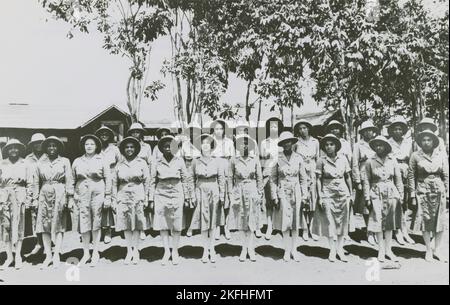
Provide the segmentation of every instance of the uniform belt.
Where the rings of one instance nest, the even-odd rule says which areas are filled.
[[[236,182],[239,183],[247,183],[256,182],[256,180],[255,179],[247,178],[245,179],[236,179]]]
[[[440,179],[442,178],[437,174],[428,174],[427,176],[419,178],[418,179],[419,182],[424,182],[425,180]]]
[[[181,178],[166,178],[164,179],[158,178],[158,182],[167,183],[173,183],[171,182],[177,183],[181,181]]]
[[[408,164],[408,160],[406,159],[397,159],[397,162],[400,163]]]
[[[341,179],[345,178],[343,176],[339,176],[337,177],[323,177],[323,180],[330,180]]]
[[[200,182],[216,182],[217,180],[217,176],[206,177],[198,176],[197,177],[197,181]]]
[[[47,184],[50,185],[59,184],[63,184],[65,183],[65,179],[61,179],[63,180],[51,180],[43,181],[43,185]]]

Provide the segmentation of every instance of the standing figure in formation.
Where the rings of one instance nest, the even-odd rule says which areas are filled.
[[[131,136],[137,139],[140,143],[140,151],[138,157],[144,160],[147,164],[149,171],[151,167],[153,159],[152,149],[150,145],[144,142],[144,136],[146,131],[140,123],[133,123],[130,127],[128,131],[128,136]],[[140,240],[146,240],[146,235],[144,231],[140,231]],[[147,222],[147,226],[151,226],[151,222],[150,215],[146,214]]]
[[[408,181],[413,205],[417,207],[418,213],[415,222],[422,233],[426,244],[426,260],[430,262],[433,260],[433,254],[439,261],[448,262],[448,258],[442,254],[442,243],[447,221],[445,214],[449,199],[449,170],[448,159],[444,153],[439,150],[439,139],[432,131],[423,131],[417,135],[416,141],[421,149],[412,154],[410,161]],[[431,241],[433,235],[435,242],[434,253],[433,253]]]
[[[294,125],[294,134],[298,139],[295,150],[303,159],[305,166],[306,173],[308,177],[308,188],[310,201],[308,205],[301,208],[303,228],[303,238],[305,241],[309,241],[310,225],[311,225],[316,208],[317,200],[317,196],[316,177],[315,173],[316,167],[316,163],[320,155],[320,148],[319,141],[311,136],[312,125],[308,122],[304,120],[301,120]],[[312,234],[312,238],[316,241],[318,240],[318,235]]]
[[[254,242],[254,233],[261,228],[262,224],[261,213],[261,209],[263,194],[263,182],[262,171],[259,159],[255,156],[250,154],[257,146],[255,141],[247,135],[238,135],[235,139],[236,147],[239,152],[238,156],[232,159],[229,179],[228,184],[229,197],[231,201],[229,227],[232,230],[238,230],[244,232],[242,250],[240,257],[241,262],[246,261],[248,254],[251,261],[255,262],[256,258]]]
[[[194,188],[194,192],[192,197],[193,205],[195,205],[191,227],[194,230],[200,230],[202,235],[203,243],[203,251],[202,262],[206,263],[210,262],[215,263],[217,259],[215,248],[215,232],[219,229],[221,217],[221,208],[225,199],[225,174],[219,165],[219,161],[211,156],[212,152],[216,146],[214,138],[208,134],[203,134],[195,140],[196,144],[200,146],[198,150],[201,151],[201,157],[193,159],[192,166],[192,175]]]
[[[345,126],[340,122],[336,120],[332,120],[334,121],[330,121],[326,127],[326,133],[335,135],[340,140],[341,144],[341,148],[338,153],[339,154],[343,154],[347,159],[350,165],[352,164],[352,150],[351,145],[344,137],[345,130]]]
[[[172,264],[179,265],[179,255],[178,250],[181,233],[183,229],[183,210],[185,206],[190,206],[189,178],[184,161],[177,155],[178,144],[173,136],[165,136],[158,143],[158,147],[164,156],[153,163],[151,171],[150,190],[149,201],[154,210],[154,216],[153,229],[160,232],[162,238],[165,251],[162,261],[162,265],[166,265],[172,255]],[[172,243],[173,247],[172,254],[170,251],[169,236],[171,232],[173,239]]]
[[[368,224],[368,231],[377,235],[379,249],[378,260],[384,262],[386,256],[393,261],[398,262],[398,258],[392,253],[392,237],[394,231],[401,228],[401,210],[397,208],[403,199],[403,193],[404,189],[402,180],[401,171],[396,160],[390,155],[392,148],[386,137],[379,136],[369,142],[376,155],[368,159],[365,165],[365,172],[363,178],[364,193],[367,207],[370,212]]]
[[[418,134],[424,131],[430,131],[436,134],[438,130],[438,127],[432,118],[424,118],[417,126],[416,130],[417,134]],[[444,153],[447,158],[448,158],[448,152],[446,148],[444,139],[438,136],[439,144],[437,148],[437,151]],[[416,141],[415,146],[415,151],[417,151],[420,146]]]
[[[136,264],[140,261],[139,248],[139,233],[148,229],[144,209],[149,205],[149,197],[150,177],[147,164],[143,159],[138,157],[141,147],[140,141],[133,137],[127,137],[120,142],[119,147],[122,157],[115,168],[112,179],[112,205],[113,209],[116,213],[116,223],[115,228],[117,232],[124,232],[125,237],[127,244],[127,255],[124,262],[127,265],[131,263]]]
[[[86,135],[80,139],[80,147],[84,151],[84,155],[76,159],[73,164],[72,169],[74,185],[74,195],[75,209],[78,215],[78,230],[82,237],[84,254],[80,262],[81,265],[85,265],[91,258],[89,251],[89,247],[91,242],[91,234],[93,245],[92,266],[96,266],[100,258],[99,251],[99,245],[101,236],[102,222],[102,212],[104,208],[110,208],[111,204],[111,170],[108,163],[100,154],[102,146],[101,140],[94,135]]]
[[[276,208],[274,213],[273,220],[274,229],[282,232],[285,249],[284,259],[287,263],[292,257],[297,263],[300,259],[297,249],[298,231],[302,226],[301,213],[301,207],[307,204],[308,200],[308,180],[302,157],[293,151],[293,146],[298,140],[289,132],[283,132],[280,137],[278,145],[283,148],[283,152],[279,156],[276,164],[273,168],[270,180],[271,185],[272,199]],[[292,236],[290,240],[290,233]]]
[[[338,153],[341,148],[341,142],[336,136],[329,134],[321,139],[321,148],[326,153],[326,157],[321,157],[317,163],[316,169],[319,210],[316,214],[313,229],[316,234],[327,237],[330,245],[330,251],[329,260],[335,263],[337,254],[342,262],[347,262],[343,247],[344,238],[348,233],[350,214],[350,203],[352,186],[351,181],[351,170],[350,165],[345,155]]]
[[[265,122],[266,139],[261,142],[260,156],[263,174],[264,200],[263,204],[266,210],[267,228],[265,236],[266,240],[270,240],[272,237],[273,226],[272,221],[273,214],[274,212],[269,180],[273,167],[276,165],[279,155],[284,150],[278,145],[279,135],[284,131],[284,126],[281,120],[275,117],[273,117]]]
[[[2,150],[2,154],[5,159],[0,161],[0,241],[5,242],[7,257],[5,262],[0,268],[2,270],[9,267],[14,259],[16,269],[22,268],[22,256],[21,258],[22,243],[25,236],[25,210],[31,205],[32,183],[32,174],[27,163],[23,158],[25,151],[25,146],[16,139],[10,139]],[[13,257],[13,247],[15,254],[15,260]]]
[[[42,157],[43,153],[42,147],[42,143],[45,139],[44,135],[40,133],[37,133],[32,135],[30,142],[28,143],[27,150],[32,152],[26,156],[25,160],[30,172],[34,174],[35,172],[35,168],[37,165],[38,160]],[[28,218],[25,219],[31,219],[31,223],[33,234],[36,235],[36,244],[34,248],[30,253],[25,256],[27,257],[32,256],[38,254],[43,247],[42,235],[34,232],[35,231],[37,214],[37,207],[32,204],[28,210],[29,212]]]
[[[370,148],[369,142],[376,137],[379,131],[370,120],[362,123],[359,131],[361,138],[354,146],[352,162],[352,173],[353,183],[355,184],[356,192],[354,206],[354,212],[363,215],[367,227],[369,218],[369,210],[367,209],[363,191],[363,187],[362,182],[364,178],[365,168],[366,161],[375,155],[375,152]],[[368,243],[375,247],[376,243],[374,235],[368,231]]]
[[[251,129],[254,128],[254,122],[240,121],[235,125],[235,137],[239,136],[246,135],[251,137],[250,134]],[[251,151],[249,151],[249,156],[258,158],[260,154],[259,149],[257,145],[253,147],[251,147]],[[265,205],[261,205],[260,216],[261,224],[265,224],[266,214],[266,209]],[[263,235],[260,229],[257,229],[255,233],[255,234],[257,238],[261,238]],[[236,147],[235,155],[239,157],[239,151]]]
[[[201,126],[196,123],[197,122],[192,122],[184,131],[184,133],[181,138],[181,146],[177,154],[184,160],[189,177],[189,181],[188,186],[191,194],[191,198],[194,198],[195,189],[194,184],[193,167],[194,160],[201,156],[201,151],[196,147],[200,147],[199,143],[194,143],[195,140],[200,141],[201,131]],[[194,206],[186,207],[183,219],[184,224],[183,227],[187,228],[186,236],[191,237],[193,233],[192,220],[194,210]]]
[[[235,151],[233,141],[226,136],[230,131],[228,124],[223,120],[218,119],[210,124],[210,128],[213,136],[217,144],[216,149],[212,152],[213,157],[217,159],[219,163],[221,168],[224,172],[227,180],[229,179],[230,159],[235,155]],[[230,199],[226,196],[224,204],[222,208],[223,210],[221,223],[224,227],[225,238],[230,241],[231,237],[230,232],[227,225],[230,206]],[[215,237],[217,241],[220,237],[220,230],[217,230]],[[225,193],[228,194],[228,190],[225,190]]]
[[[102,126],[94,133],[101,141],[102,145],[100,155],[103,159],[110,169],[111,173],[111,178],[114,171],[115,167],[121,158],[121,155],[118,147],[114,143],[114,131],[106,126]],[[104,231],[104,243],[107,244],[111,243],[112,231],[115,225],[115,217],[111,207],[104,205],[102,211],[102,228]]]
[[[69,159],[61,156],[64,149],[64,144],[58,137],[50,136],[42,143],[42,147],[45,154],[39,160],[36,168],[36,172],[33,176],[33,200],[37,201],[38,211],[36,225],[36,233],[42,233],[46,258],[43,263],[42,268],[48,267],[52,261],[55,268],[59,267],[60,261],[60,254],[64,233],[67,229],[69,213],[64,213],[67,206],[74,206],[73,200],[74,188],[73,190],[72,172]],[[52,241],[55,245],[52,260]]]
[[[156,132],[156,136],[158,141],[163,137],[167,136],[171,134],[171,130],[168,128],[162,127],[164,128],[159,128]],[[162,154],[158,147],[156,146],[153,150],[153,154],[152,152],[153,158],[154,160],[158,160],[157,159],[162,157]]]
[[[392,156],[396,159],[401,171],[404,188],[404,196],[402,203],[399,207],[402,211],[402,228],[396,232],[396,237],[397,241],[400,245],[404,245],[406,243],[415,244],[415,241],[410,237],[407,223],[408,209],[408,204],[410,200],[409,193],[407,187],[407,180],[410,156],[412,151],[412,142],[411,138],[407,138],[405,137],[408,131],[408,126],[405,119],[401,117],[396,117],[388,127],[389,141],[392,148]]]

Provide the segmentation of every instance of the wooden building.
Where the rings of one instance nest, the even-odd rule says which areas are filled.
[[[88,134],[94,133],[100,126],[105,125],[114,130],[116,142],[121,140],[129,126],[131,117],[126,112],[115,105],[107,107],[99,108],[94,105],[91,107],[78,107],[75,105],[65,105],[37,106],[26,104],[12,104],[0,105],[0,136],[4,141],[10,138],[16,138],[25,144],[29,142],[31,135],[38,132],[48,136],[55,135],[65,142],[65,148],[64,155],[73,161],[77,157],[81,154],[79,143],[81,136]]]

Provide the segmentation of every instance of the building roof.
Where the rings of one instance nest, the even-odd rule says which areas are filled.
[[[295,118],[295,122],[297,122],[300,120],[305,120],[312,124],[314,126],[320,126],[326,124],[329,119],[335,115],[340,110],[324,110],[324,111],[309,113],[296,115]]]
[[[0,105],[0,128],[12,128],[55,129],[59,130],[68,129],[76,129],[87,125],[100,116],[112,109],[116,109],[123,114],[128,116],[127,112],[123,110],[116,105],[110,105],[109,107],[101,106],[97,106],[94,102],[91,107],[82,107],[75,105],[41,105],[17,104],[11,103],[4,105]]]

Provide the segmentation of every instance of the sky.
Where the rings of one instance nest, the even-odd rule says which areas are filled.
[[[102,37],[93,31],[88,35],[77,33],[71,40],[65,36],[71,28],[64,22],[51,19],[49,15],[40,5],[37,0],[1,0],[0,9],[0,104],[14,103],[26,103],[36,105],[70,104],[97,108],[112,104],[116,104],[127,110],[125,88],[128,75],[128,62],[120,56],[110,55],[102,47]],[[173,117],[172,91],[169,80],[163,80],[169,86],[159,94],[159,100],[155,102],[144,102],[142,108],[142,118],[147,121]],[[159,71],[164,59],[170,52],[170,46],[167,38],[157,40],[153,48],[149,81],[161,79]],[[246,86],[244,82],[232,76],[229,88],[222,100],[231,103],[241,102],[245,101]],[[310,92],[306,91],[303,111],[310,112],[320,109],[310,98]],[[442,11],[443,5],[436,5],[433,0],[425,0],[427,6],[436,11]]]

